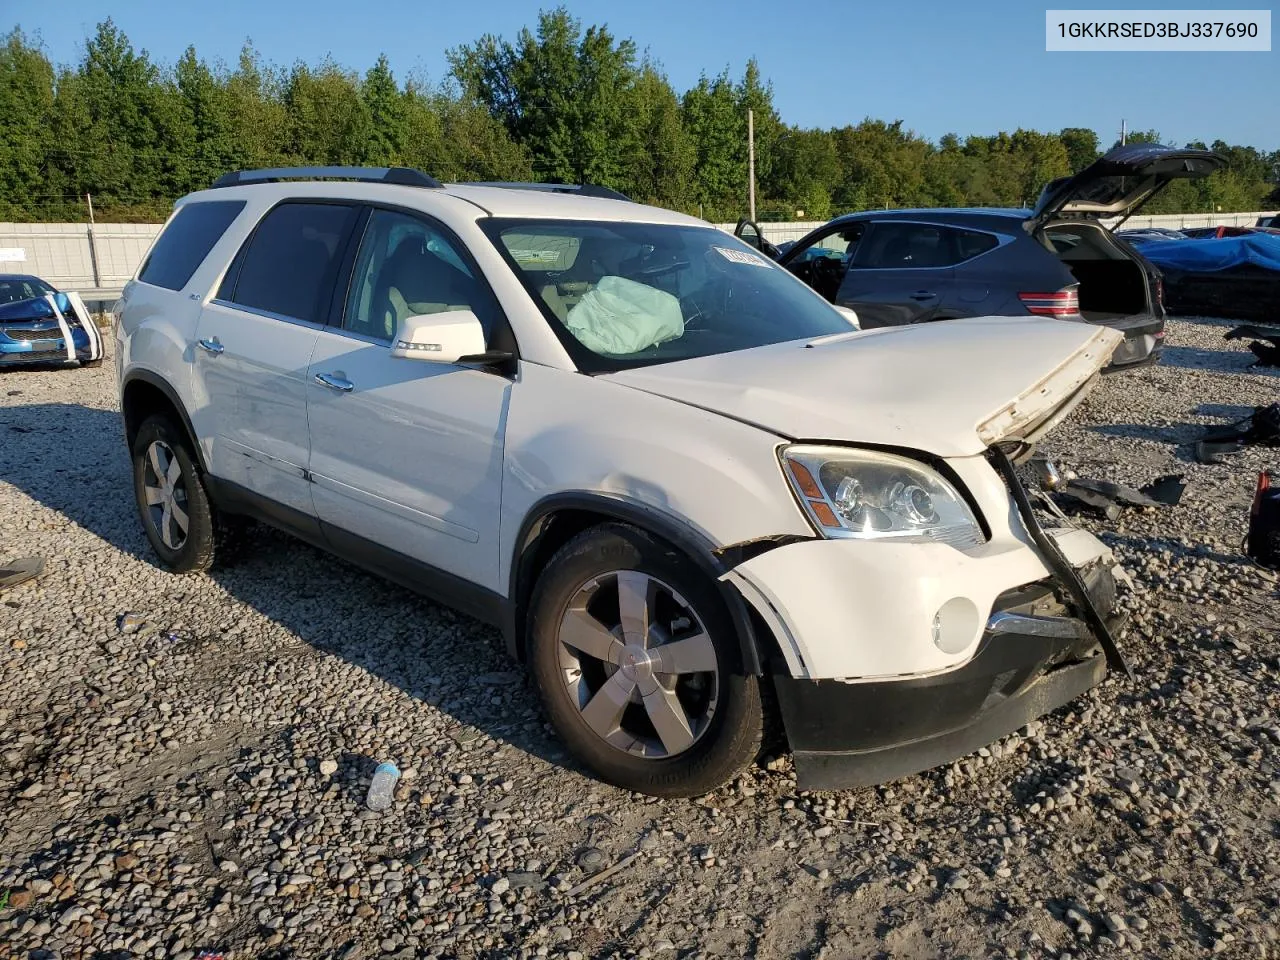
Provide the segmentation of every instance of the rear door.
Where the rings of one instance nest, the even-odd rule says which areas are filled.
[[[855,309],[864,329],[901,325],[940,319],[955,275],[952,265],[954,256],[946,227],[932,223],[886,220],[875,221],[857,246],[835,297],[835,303]]]
[[[208,435],[212,436],[210,470],[215,476],[308,517],[314,513],[308,479],[307,368],[320,330],[329,312],[339,268],[361,210],[352,204],[289,200],[271,208],[239,250],[216,294],[200,315],[193,352],[193,391]],[[288,525],[289,513],[280,518]]]

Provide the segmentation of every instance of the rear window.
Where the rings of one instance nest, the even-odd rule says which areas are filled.
[[[245,201],[210,201],[189,203],[180,209],[162,233],[139,272],[139,281],[175,291],[182,289],[219,239],[245,206]]]
[[[238,255],[219,292],[219,298],[243,306],[286,317],[320,323],[324,322],[341,258],[358,214],[357,207],[340,204],[289,202],[273,208],[262,220],[245,246]]]

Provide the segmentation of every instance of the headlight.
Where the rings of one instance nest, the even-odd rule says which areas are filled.
[[[825,536],[862,539],[892,539],[902,541],[937,541],[963,548],[984,542],[983,533],[967,503],[943,477],[922,463],[891,454],[849,448],[794,445],[781,449],[784,471],[812,520]]]

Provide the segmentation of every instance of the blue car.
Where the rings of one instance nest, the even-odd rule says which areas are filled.
[[[58,363],[76,361],[88,366],[97,366],[102,360],[102,338],[81,303],[34,275],[0,274],[0,367],[21,363]],[[71,350],[67,344],[68,332],[71,340]]]

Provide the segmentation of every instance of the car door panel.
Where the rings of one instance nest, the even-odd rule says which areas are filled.
[[[946,294],[955,272],[949,268],[937,269],[862,269],[855,265],[848,270],[837,294],[836,304],[855,309],[864,329],[882,326],[896,326],[938,319],[943,312]]]
[[[504,427],[510,381],[480,370],[393,357],[385,344],[362,342],[337,331],[321,332],[309,370],[310,469],[316,511],[320,520],[437,568],[491,588],[496,562]],[[351,382],[351,392],[339,392],[314,381],[322,372]]]
[[[216,477],[244,487],[253,494],[308,515],[314,514],[308,471],[307,367],[330,304],[340,267],[361,209],[359,205],[285,200],[267,212],[236,255],[214,298],[202,311],[192,343],[193,385],[198,404],[196,416],[212,418],[200,431],[213,436],[209,467]]]
[[[198,322],[193,348],[193,387],[199,406],[195,421],[198,432],[211,438],[208,467],[213,475],[305,513],[312,513],[311,491],[306,475],[308,462],[306,369],[319,331],[318,326],[252,313],[215,300],[205,307]]]
[[[351,270],[350,292],[337,325],[321,330],[306,374],[312,492],[317,514],[336,550],[352,535],[431,568],[498,592],[505,591],[496,581],[502,463],[510,380],[487,370],[390,355],[393,336],[406,317],[466,307],[492,324],[497,305],[466,249],[441,226],[425,217],[376,208],[368,219]]]

